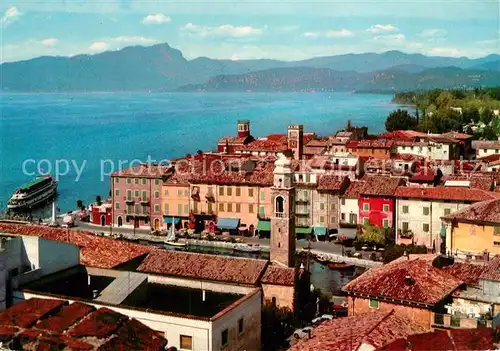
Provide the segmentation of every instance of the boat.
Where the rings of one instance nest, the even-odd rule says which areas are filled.
[[[319,263],[323,264],[327,264],[331,262],[331,260],[327,258],[322,255],[316,255],[315,258]]]
[[[355,265],[346,263],[344,262],[333,262],[328,264],[328,268],[333,270],[337,270],[350,269],[355,267]]]
[[[233,250],[238,252],[255,253],[259,253],[261,252],[261,248],[259,244],[236,244],[233,246]]]
[[[57,182],[49,175],[44,176],[40,176],[24,184],[15,191],[8,201],[7,207],[11,210],[18,210],[29,209],[43,203],[44,203],[56,197],[57,191]]]
[[[165,244],[169,246],[182,247],[184,247],[188,245],[184,242],[180,242],[176,241],[176,235],[174,223],[175,223],[174,218],[172,218],[172,222],[171,227],[165,241]]]

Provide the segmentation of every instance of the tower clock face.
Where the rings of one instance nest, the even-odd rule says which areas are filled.
[[[289,135],[290,138],[297,138],[297,133],[295,132],[290,132]]]

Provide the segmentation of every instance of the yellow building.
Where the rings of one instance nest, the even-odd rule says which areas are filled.
[[[496,199],[477,203],[470,206],[464,209],[443,217],[444,224],[443,228],[442,235],[446,235],[446,252],[454,255],[466,257],[469,256],[482,256],[486,251],[493,255],[500,254],[500,199]]]

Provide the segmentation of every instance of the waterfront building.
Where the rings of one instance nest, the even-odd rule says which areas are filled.
[[[346,147],[348,152],[352,153],[359,156],[364,157],[379,159],[390,159],[392,155],[396,153],[396,149],[393,141],[391,140],[385,141],[364,139],[359,141],[350,141]]]
[[[126,169],[117,171],[111,174],[112,211],[113,225],[118,227],[152,229],[159,230],[163,224],[162,207],[162,199],[161,195],[163,179],[173,173],[172,166],[153,164],[142,164]]]
[[[445,222],[446,248],[446,252],[456,256],[465,258],[468,257],[482,256],[485,252],[492,254],[500,254],[500,199],[497,197],[496,199],[479,202],[451,213],[444,214],[441,219]]]
[[[90,222],[95,225],[106,226],[110,226],[112,223],[112,218],[113,206],[111,201],[105,202],[99,205],[96,203],[89,205],[90,217]]]
[[[365,175],[362,179],[364,182],[364,186],[359,192],[360,196],[358,201],[359,211],[359,216],[360,224],[388,228],[394,228],[395,224],[395,193],[398,186],[404,185],[404,179],[399,177]]]
[[[355,181],[350,183],[349,187],[347,189],[340,199],[340,216],[339,225],[342,226],[347,224],[351,225],[357,225],[359,222],[359,214],[360,210],[359,203],[360,192],[361,192],[365,185],[365,181]]]
[[[398,187],[395,192],[396,200],[396,243],[400,244],[404,243],[406,244],[413,243],[421,245],[425,245],[430,248],[440,251],[445,238],[445,229],[442,222],[441,217],[446,216],[468,207],[472,203],[491,199],[495,198],[494,193],[469,187],[470,183],[459,183],[452,187],[448,182],[448,186],[428,187]]]
[[[494,141],[476,140],[472,141],[472,147],[475,151],[476,155],[477,158],[481,158],[487,156],[496,154],[500,154],[500,140]]]

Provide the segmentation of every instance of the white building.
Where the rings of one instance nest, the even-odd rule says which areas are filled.
[[[484,157],[489,155],[500,154],[500,140],[494,141],[473,140],[475,141],[472,141],[472,148],[475,149],[476,153],[476,157],[479,158]]]
[[[396,191],[396,244],[408,244],[412,242],[421,245],[425,245],[429,248],[435,248],[438,252],[446,234],[446,228],[440,218],[467,207],[471,204],[475,202],[493,199],[494,195],[486,191],[470,188],[466,186],[440,186],[438,187],[399,187]]]
[[[410,154],[434,160],[450,160],[455,158],[459,141],[451,138],[442,136],[442,135],[429,134],[424,136],[419,137],[414,141],[395,141],[397,154]]]
[[[358,199],[360,195],[360,192],[365,185],[365,181],[356,181],[351,183],[346,191],[342,197],[341,195],[339,210],[340,212],[339,221],[342,226],[343,223],[354,224],[358,224],[359,220],[359,206]]]

